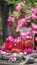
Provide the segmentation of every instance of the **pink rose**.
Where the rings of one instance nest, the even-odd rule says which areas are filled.
[[[24,53],[27,52],[27,54],[31,54],[33,50],[34,49],[29,48],[25,48],[27,49],[24,49]]]
[[[32,33],[37,34],[37,31],[35,30],[32,31],[34,32]]]
[[[37,41],[37,37],[35,37],[35,41]]]
[[[27,47],[25,50],[24,48],[23,54],[25,54],[26,56],[27,52]]]
[[[27,39],[32,39],[32,36],[26,36]]]
[[[8,24],[11,28],[13,21],[14,23],[14,17],[9,17],[8,20]]]
[[[16,29],[16,32],[19,32],[20,28],[18,26]]]
[[[32,20],[36,20],[36,15],[34,14],[32,14],[30,18]]]
[[[26,53],[28,49],[26,48],[24,50]]]
[[[8,36],[6,39],[6,41],[14,41],[14,38],[12,36]]]
[[[25,18],[21,18],[23,19],[18,20],[18,24],[21,28],[22,27],[27,25],[27,21],[26,23]]]
[[[30,54],[32,53],[33,49],[29,48],[28,47],[27,53]]]
[[[35,8],[33,8],[31,9],[34,14],[35,12]]]
[[[25,40],[26,38],[26,33],[21,33],[20,36],[21,34],[21,38]]]
[[[4,44],[1,48],[3,52],[4,51],[6,50],[5,45]]]
[[[15,62],[16,61],[16,57],[12,57],[10,58],[9,59],[10,62]]]
[[[12,18],[10,17],[9,16],[8,21],[12,21]]]
[[[20,18],[16,15],[13,17],[16,19]]]
[[[26,55],[27,53],[25,50],[23,54]]]
[[[36,20],[37,18],[37,6],[36,8],[32,8],[32,13],[33,13],[31,17],[32,20]]]
[[[10,21],[14,22],[14,17],[9,17],[8,20],[8,22],[12,22]]]
[[[18,37],[17,39],[17,43],[22,42],[21,37]]]
[[[36,14],[37,14],[37,6],[36,8],[32,8],[32,12]]]
[[[19,5],[21,6],[25,6],[25,0],[24,2],[20,2]]]
[[[36,30],[37,28],[37,24],[33,24],[32,27],[32,29]]]
[[[20,5],[17,5],[15,9],[18,11],[22,11],[20,10],[22,9]]]

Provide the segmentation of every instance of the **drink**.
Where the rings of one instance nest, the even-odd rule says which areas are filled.
[[[20,33],[21,37],[22,38],[24,42],[23,41],[24,46],[24,50],[25,48],[29,48],[34,49],[34,36],[32,32],[32,29],[30,28],[24,27],[20,29]]]

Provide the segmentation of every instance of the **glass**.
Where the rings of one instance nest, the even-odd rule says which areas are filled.
[[[25,27],[24,27],[20,29],[20,33],[21,37],[23,40],[24,50],[26,48],[30,48],[34,49],[34,35],[31,28]]]

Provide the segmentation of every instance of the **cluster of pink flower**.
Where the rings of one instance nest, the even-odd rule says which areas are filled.
[[[8,50],[15,51],[15,50],[17,51],[21,51],[22,47],[23,49],[22,41],[20,37],[19,37],[16,39],[15,39],[11,36],[9,36],[6,40],[4,47],[2,47],[2,50]],[[18,48],[18,49],[17,50],[17,48]],[[20,50],[19,50],[19,49],[20,49]]]
[[[24,32],[20,34],[21,36],[21,38],[26,39],[32,39],[32,36],[30,32],[28,31],[29,32]]]
[[[17,33],[20,29],[20,28],[25,26],[29,23],[24,19],[26,18],[23,18],[17,21],[18,23],[18,27],[17,25],[16,31]]]
[[[9,36],[6,40],[5,45],[2,46],[2,51],[8,51],[8,50],[12,52],[24,52],[25,54],[25,52],[29,53],[27,52],[32,53],[33,47],[32,43],[30,43],[26,44],[26,48],[25,45],[25,44],[21,38],[22,37],[17,37],[19,38],[15,39],[11,36]],[[32,51],[27,51],[27,50],[31,50]],[[25,51],[25,49],[26,49],[26,50]]]
[[[37,36],[37,5],[36,7],[31,9],[32,11],[32,15],[30,16],[30,20],[34,21],[34,24],[32,24],[32,28],[34,35],[36,34]],[[35,41],[37,41],[37,37],[35,37]]]
[[[17,20],[17,25],[18,23],[16,30],[16,32],[19,32],[20,28],[25,26],[28,25],[27,19],[26,21],[25,18],[21,18],[23,19]],[[9,17],[8,20],[8,24],[11,28],[12,26],[12,25],[15,19],[13,18],[15,17]]]
[[[14,17],[9,17],[8,20],[8,24],[11,28],[14,21]]]
[[[17,24],[16,32],[20,32],[19,31],[20,28],[25,26],[28,25],[27,20],[26,18],[25,20],[25,16],[22,18],[21,18],[17,15],[19,14],[21,14],[22,9],[23,11],[23,6],[25,6],[25,1],[24,1],[20,3],[15,7],[16,12],[15,10],[14,15],[13,17],[9,17],[8,20],[8,24],[11,28],[13,25],[12,26],[13,22],[17,21],[16,22],[15,24]],[[17,14],[17,11],[19,13]]]
[[[25,1],[20,3],[16,6],[15,10],[17,11],[21,11],[23,6],[25,6]]]
[[[9,62],[14,62],[18,59],[15,57],[10,57],[9,60]]]
[[[37,5],[36,8],[32,8],[32,14],[30,18],[30,19],[35,21],[36,19],[37,21]]]
[[[15,24],[17,24],[17,26],[15,26],[16,27],[15,30],[16,30],[16,32],[19,32],[21,27],[21,28],[25,26],[25,27],[28,26],[29,20],[31,22],[32,21],[34,24],[32,25],[32,29],[34,34],[37,34],[37,24],[35,23],[37,21],[37,6],[35,8],[27,8],[32,11],[32,14],[30,14],[26,12],[26,14],[24,15],[24,17],[21,18],[21,15],[20,16],[18,16],[18,13],[20,14],[22,14],[22,11],[23,11],[23,6],[25,6],[25,1],[22,2],[18,4],[17,6],[15,7],[14,15],[11,17],[8,18],[8,24],[11,28],[12,26],[14,27],[13,24],[15,22]],[[4,50],[7,49],[7,50],[15,51],[16,50],[16,51],[22,51],[23,50],[22,39],[19,36],[18,38],[14,39],[15,38],[9,37],[6,39],[5,49]],[[30,42],[26,44],[26,49],[24,51],[26,51],[27,53],[31,53],[32,52],[32,47],[34,46],[32,44],[30,44]],[[25,35],[25,34],[23,34],[24,35],[24,37],[29,38],[29,39],[32,38],[29,34],[27,34]],[[35,39],[37,41],[37,37]],[[29,52],[29,49],[31,52]],[[17,13],[17,12],[19,12]],[[9,38],[11,38],[9,39]],[[23,42],[25,44],[25,43]],[[29,47],[29,46],[31,46]],[[34,21],[34,22],[33,22]]]

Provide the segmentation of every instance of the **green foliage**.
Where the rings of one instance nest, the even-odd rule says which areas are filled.
[[[12,4],[13,8],[14,7],[17,5],[19,5],[17,4],[23,1],[27,2],[26,3],[26,6],[23,7],[23,10],[24,14],[27,12],[31,14],[32,12],[26,8],[31,7],[35,7],[37,4],[37,0],[5,0],[8,4]],[[9,15],[12,16],[13,15],[13,11],[9,11]],[[18,13],[18,15],[19,15],[19,14]]]
[[[9,3],[7,4],[14,4],[15,2],[15,0],[4,0]]]
[[[7,4],[12,4],[17,5],[18,3],[22,1],[23,0],[4,0],[9,3]]]
[[[33,0],[26,0],[26,5],[31,7],[35,7],[37,5],[35,3],[37,2]]]
[[[17,4],[23,1],[27,2],[26,3],[26,6],[23,7],[23,12],[25,13],[27,12],[31,13],[31,11],[26,8],[31,7],[35,7],[37,4],[37,0],[4,0],[9,4],[14,4],[11,6],[16,7],[14,6],[19,5]],[[13,12],[14,11],[11,12],[10,10],[9,15],[14,15],[12,14]]]
[[[37,5],[37,0],[4,0],[9,3],[7,4],[12,4],[16,5],[22,1],[26,1],[27,6],[33,6],[33,7]]]

